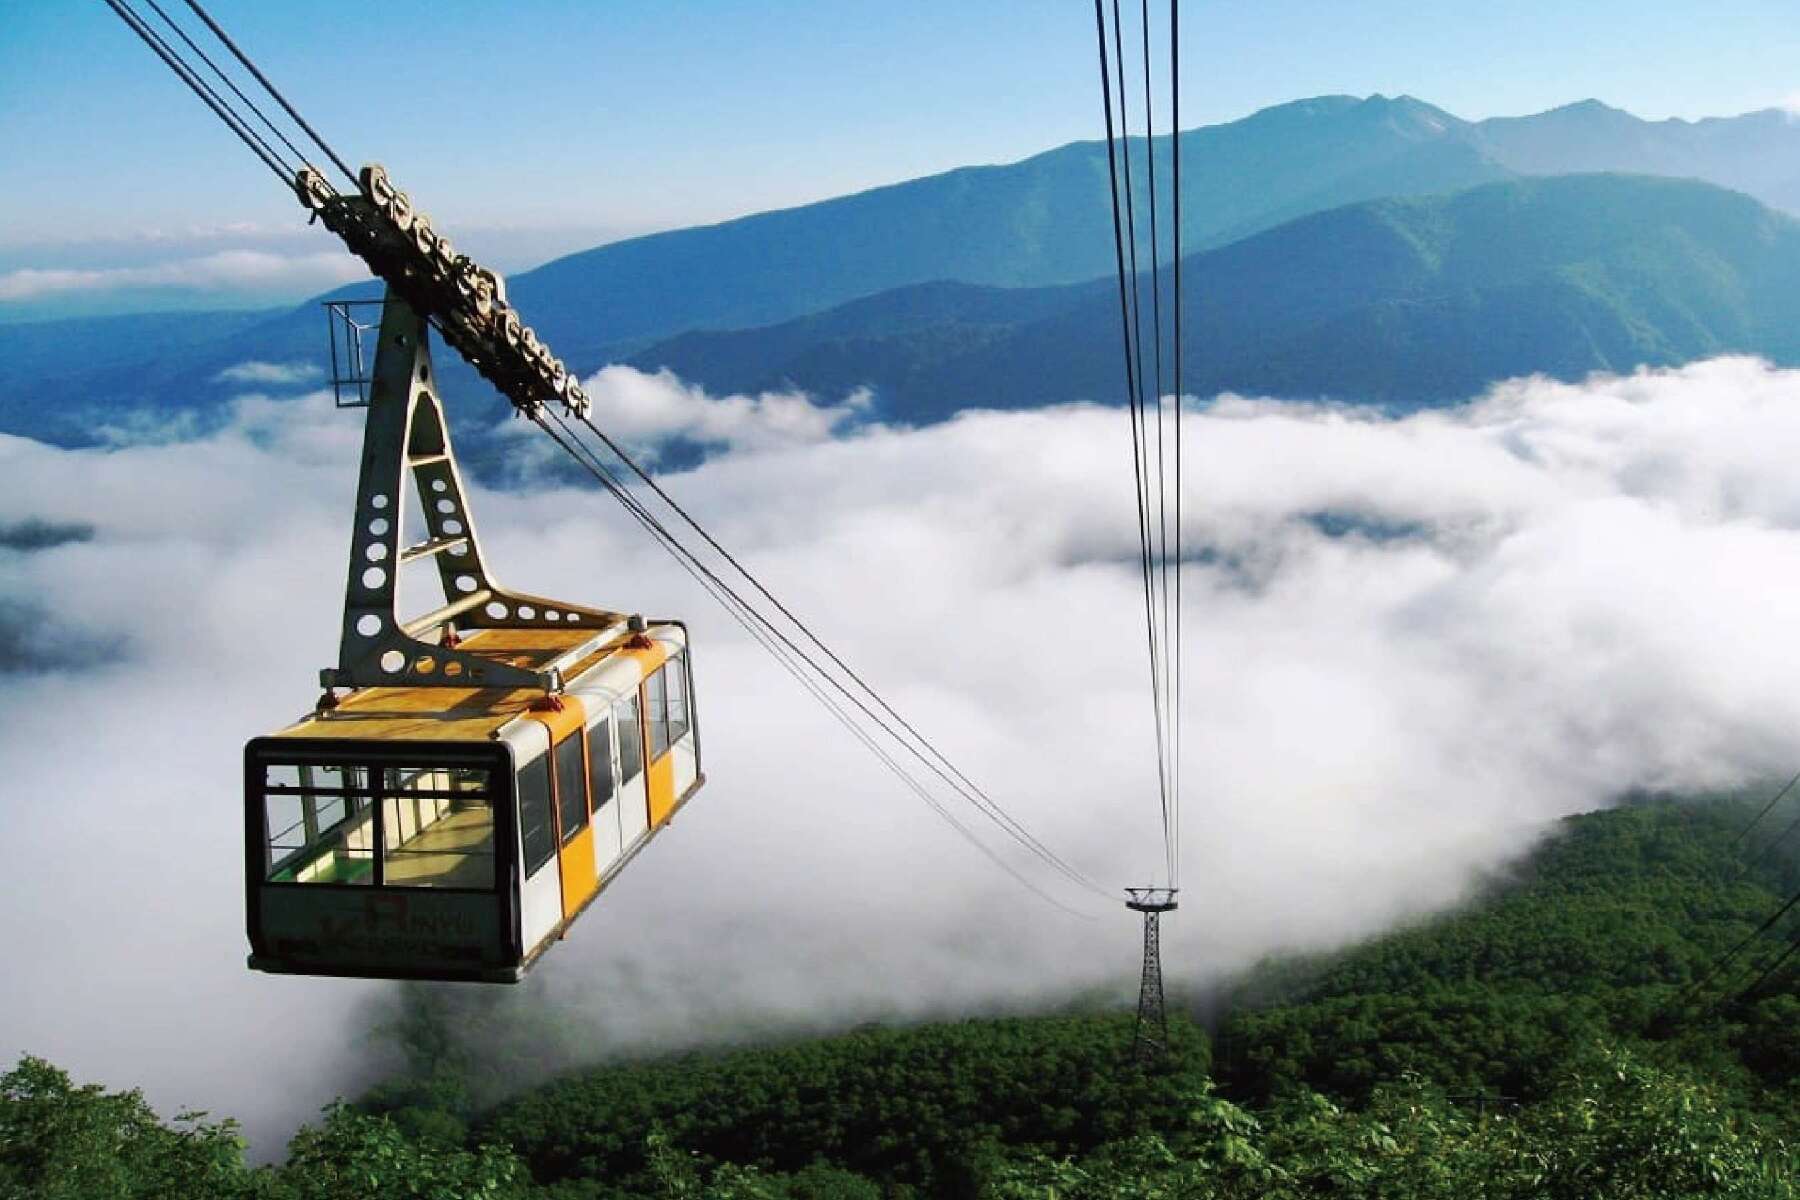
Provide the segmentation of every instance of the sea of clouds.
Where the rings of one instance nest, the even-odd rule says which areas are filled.
[[[1542,837],[1557,817],[1610,803],[1627,790],[1742,786],[1800,766],[1800,373],[1734,357],[1630,377],[1507,382],[1459,409],[1400,417],[1234,396],[1191,402],[1185,421],[1183,909],[1164,925],[1170,979],[1197,992],[1271,953],[1333,947],[1463,901]],[[334,649],[360,429],[326,394],[247,394],[220,432],[71,451],[0,437],[0,762],[0,936],[11,978],[0,994],[0,1056],[38,1053],[87,1078],[243,1118],[265,1154],[327,1098],[362,1087],[392,1062],[369,1026],[392,1005],[391,984],[255,976],[243,968],[241,744],[305,711]],[[862,400],[708,396],[678,379],[613,369],[591,382],[599,417],[643,445],[684,437],[715,455],[666,479],[671,491],[958,763],[1059,853],[1108,887],[1146,881],[1161,860],[1127,424],[1115,408],[972,414],[924,430],[859,425]],[[506,1003],[549,1005],[585,1025],[595,1057],[734,1034],[1134,995],[1138,946],[1133,914],[1035,876],[1082,917],[1045,905],[953,835],[763,654],[607,497],[547,475],[474,498],[490,563],[510,587],[691,622],[708,786]]]

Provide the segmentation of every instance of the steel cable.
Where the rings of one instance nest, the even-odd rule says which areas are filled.
[[[1733,1005],[1740,1005],[1751,999],[1763,985],[1776,975],[1800,949],[1800,934],[1791,939],[1789,946],[1751,984],[1736,995],[1732,1001]]]
[[[1165,868],[1171,880],[1175,872],[1170,776],[1165,735],[1167,722],[1163,691],[1164,669],[1156,597],[1148,457],[1148,414],[1144,405],[1141,324],[1138,318],[1138,289],[1129,150],[1130,133],[1125,98],[1124,64],[1118,0],[1113,0],[1113,55],[1109,58],[1103,0],[1094,0],[1108,160],[1115,252],[1133,452],[1134,485],[1137,498],[1141,579],[1143,591],[1160,808],[1164,836]],[[1111,59],[1118,60],[1119,143],[1115,142],[1113,113],[1114,89],[1111,77]],[[1120,193],[1121,159],[1125,180],[1123,204]]]
[[[164,22],[261,121],[264,126],[293,154],[296,161],[295,167],[307,162],[308,156],[296,146],[238,86],[193,40],[169,15],[156,0],[144,0]]]
[[[1173,855],[1174,764],[1176,731],[1170,709],[1174,663],[1170,648],[1172,644],[1171,628],[1169,534],[1169,501],[1166,471],[1163,335],[1159,254],[1158,193],[1155,168],[1154,113],[1150,43],[1149,0],[1140,0],[1140,24],[1146,140],[1145,156],[1150,237],[1152,336],[1154,379],[1147,398],[1155,404],[1156,422],[1155,482],[1158,543],[1156,557],[1162,625],[1162,718],[1166,729],[1168,782],[1165,788],[1171,813],[1165,838],[1171,887],[1175,870]]]
[[[308,136],[331,160],[353,185],[359,185],[358,177],[300,114],[223,29],[219,26],[196,0],[185,0],[189,7],[244,66]]]
[[[891,735],[930,770],[1034,854],[1075,883],[1108,898],[1112,894],[1073,867],[1035,837],[923,735],[778,598],[658,483],[628,452],[584,415],[579,421],[590,432],[741,577],[852,682],[889,718],[917,742]],[[821,669],[821,676],[872,719],[887,724],[841,682]],[[804,657],[806,653],[768,622],[771,632]]]
[[[1711,964],[1705,972],[1688,986],[1677,1000],[1677,1004],[1684,1004],[1695,996],[1704,985],[1710,981],[1744,950],[1774,926],[1789,912],[1800,904],[1800,890],[1753,931]]]
[[[1744,840],[1749,834],[1779,803],[1800,781],[1800,772],[1797,772],[1765,805],[1739,833],[1733,841],[1733,847]]]
[[[168,44],[158,33],[122,0],[104,0],[115,13],[213,112],[287,187],[292,188],[292,175],[272,149]]]
[[[1184,562],[1183,519],[1183,441],[1182,437],[1183,383],[1183,350],[1181,182],[1181,129],[1179,117],[1179,0],[1170,0],[1170,14],[1172,205],[1172,327],[1175,477],[1174,670],[1172,681],[1173,777],[1171,804],[1173,818],[1171,887],[1179,887],[1181,832],[1182,760],[1180,746],[1183,683],[1182,592],[1182,569]]]
[[[1165,400],[1158,205],[1155,164],[1154,112],[1150,44],[1149,0],[1140,0],[1140,38],[1143,64],[1146,144],[1145,148],[1150,243],[1154,384],[1150,393],[1156,412],[1156,477],[1158,532],[1157,560],[1162,622],[1162,717],[1166,731],[1168,781],[1166,789],[1170,814],[1165,835],[1167,868],[1170,885],[1175,886],[1177,831],[1175,812],[1178,798],[1175,784],[1179,729],[1173,710],[1174,677],[1179,671],[1172,626],[1180,620],[1176,607],[1171,605],[1171,578],[1179,570],[1169,556],[1171,500],[1168,487],[1167,408]]]
[[[727,583],[711,570],[632,494],[566,424],[562,416],[551,414],[568,438],[546,424],[540,412],[533,420],[614,496],[634,519],[767,651],[850,732],[936,814],[994,864],[1040,898],[1071,915],[1090,920],[1089,915],[1071,908],[1047,893],[994,852],[884,748],[818,682],[836,683]],[[864,713],[892,738],[897,736],[864,708]],[[806,673],[808,667],[818,679]]]

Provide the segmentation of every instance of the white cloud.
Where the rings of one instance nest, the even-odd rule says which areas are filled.
[[[107,245],[117,243],[190,243],[225,240],[264,239],[290,239],[301,235],[295,225],[250,221],[226,221],[215,223],[196,223],[173,227],[151,226],[122,230],[110,235],[65,238],[65,244]]]
[[[59,294],[121,290],[131,288],[185,288],[302,289],[327,287],[366,277],[366,268],[356,259],[342,251],[302,254],[284,254],[254,250],[226,250],[186,259],[141,266],[88,269],[60,268],[21,268],[0,274],[0,302],[28,301]]]
[[[291,386],[307,383],[318,379],[322,373],[316,365],[303,363],[276,363],[251,360],[222,370],[215,378],[218,382],[280,386]]]
[[[1638,787],[1710,787],[1791,772],[1800,762],[1800,477],[1800,374],[1734,358],[1622,379],[1507,384],[1467,409],[1398,419],[1237,397],[1190,412],[1184,903],[1164,928],[1166,969],[1177,984],[1207,983],[1275,949],[1331,946],[1449,903],[1540,836],[1546,822]],[[0,1000],[0,1057],[27,1049],[114,1084],[147,1084],[154,1099],[244,1115],[263,1139],[368,1069],[360,1032],[387,985],[254,977],[242,970],[240,743],[303,710],[334,644],[359,424],[319,394],[297,401],[245,400],[224,432],[190,442],[71,452],[0,438],[0,519],[94,525],[93,539],[11,557],[0,593],[41,603],[56,626],[124,640],[124,660],[43,674],[0,691],[0,758],[9,764],[0,831],[0,943],[31,948],[32,967]],[[850,741],[602,495],[542,488],[477,496],[485,545],[501,578],[523,590],[690,619],[710,783],[506,1004],[546,1003],[587,1024],[596,1056],[764,1027],[1028,1004],[1100,988],[1128,1003],[1136,983],[1136,927],[1121,905],[1084,924],[1043,906],[967,849]],[[686,505],[1043,839],[1109,886],[1141,881],[1160,858],[1126,435],[1117,410],[973,413],[931,429],[775,436],[726,423],[729,453],[668,481]],[[674,380],[621,383],[664,390],[636,430],[714,429],[711,400]],[[727,407],[754,427],[756,405]]]
[[[821,442],[856,421],[868,408],[872,398],[866,389],[857,389],[838,404],[819,404],[804,392],[792,391],[710,397],[702,388],[682,381],[666,368],[651,375],[623,365],[612,365],[583,382],[593,402],[595,422],[614,436],[648,453],[664,442],[678,437],[714,449],[753,450]]]
[[[0,229],[0,275],[8,267],[27,264],[38,269],[107,269],[151,267],[164,262],[201,258],[226,250],[251,250],[286,256],[318,248],[329,235],[282,211],[278,219],[265,222],[244,221],[130,229],[70,236],[66,231],[35,231],[12,228]],[[665,220],[652,225],[543,224],[513,221],[499,223],[450,220],[448,228],[457,245],[477,259],[507,274],[525,270],[560,256],[668,226]]]

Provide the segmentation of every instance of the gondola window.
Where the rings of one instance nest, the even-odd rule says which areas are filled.
[[[607,719],[603,718],[587,730],[590,794],[593,811],[597,813],[611,800],[613,791],[610,724]]]
[[[565,846],[587,827],[588,819],[582,737],[573,733],[555,746],[555,763],[558,807],[561,821],[561,841]]]
[[[526,877],[534,876],[554,855],[556,849],[551,802],[549,755],[533,760],[518,770],[518,800],[521,838]]]

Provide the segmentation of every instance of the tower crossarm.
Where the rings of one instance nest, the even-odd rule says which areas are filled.
[[[307,164],[295,176],[295,190],[301,202],[419,314],[437,328],[444,340],[527,416],[535,415],[546,404],[559,403],[575,416],[586,416],[590,401],[566,366],[507,303],[503,277],[458,252],[377,163],[362,168],[359,193],[340,194],[317,169]]]
[[[1125,889],[1127,896],[1126,906],[1135,911],[1150,913],[1171,911],[1179,907],[1177,888],[1136,887]]]

